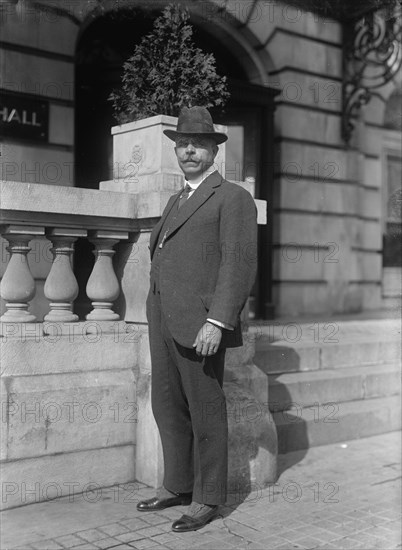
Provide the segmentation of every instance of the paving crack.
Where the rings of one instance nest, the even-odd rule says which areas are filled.
[[[398,480],[402,478],[402,476],[400,476],[393,478],[384,480],[379,482],[372,483],[371,486],[374,486],[383,484]]]
[[[232,531],[231,531],[230,527],[226,524],[225,519],[226,518],[222,518],[223,524],[228,533],[229,534],[238,538],[241,539],[242,543],[246,544],[243,547],[244,550],[246,550],[247,549],[250,543],[250,541],[249,541],[242,536],[237,534]]]

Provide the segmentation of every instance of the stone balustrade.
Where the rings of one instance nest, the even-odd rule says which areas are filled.
[[[0,346],[2,370],[0,397],[4,405],[1,426],[2,449],[0,455],[3,479],[7,487],[31,488],[29,480],[34,479],[35,501],[49,498],[46,487],[52,482],[60,495],[68,494],[70,480],[77,484],[76,492],[82,492],[88,483],[102,486],[133,481],[142,469],[153,479],[160,461],[156,456],[151,470],[148,449],[150,431],[156,432],[148,405],[149,397],[150,365],[145,310],[145,303],[150,262],[148,248],[149,234],[172,192],[130,194],[111,190],[97,190],[4,181],[0,183],[1,198],[0,231],[10,257],[3,254],[1,292],[6,310],[1,318]],[[31,501],[16,492],[3,498],[0,508],[17,506]],[[78,317],[77,313],[85,296],[90,306],[89,314]],[[81,263],[88,253],[88,263],[84,276]],[[94,259],[89,248],[83,240],[90,242]]]
[[[29,267],[28,256],[31,241],[39,237],[50,241],[53,259],[44,287],[44,294],[49,303],[49,310],[42,320],[52,322],[77,322],[79,317],[73,312],[73,306],[79,290],[77,281],[73,271],[74,255],[74,246],[78,238],[88,239],[94,246],[95,263],[86,286],[86,294],[92,304],[92,310],[85,318],[96,321],[114,321],[120,319],[113,306],[120,293],[120,286],[115,273],[113,259],[117,243],[136,241],[143,226],[147,231],[160,214],[159,209],[152,213],[152,201],[146,205],[141,205],[141,196],[113,192],[2,181],[1,185],[2,203],[0,222],[0,234],[9,243],[6,248],[10,256],[1,284],[0,293],[6,304],[6,310],[0,320],[4,322],[26,323],[40,321],[29,310],[29,304],[35,296],[35,282]],[[139,208],[153,214],[153,219],[135,217]]]

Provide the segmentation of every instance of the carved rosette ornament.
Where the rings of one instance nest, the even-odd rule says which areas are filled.
[[[355,22],[348,23],[345,28],[344,49],[343,111],[342,128],[344,142],[349,143],[361,107],[369,102],[372,96],[378,94],[377,90],[393,79],[400,69],[402,62],[402,34],[401,19],[402,11],[400,3],[396,0],[394,6],[371,12]]]
[[[141,144],[136,144],[132,149],[131,158],[131,162],[136,163],[134,164],[140,165],[143,159],[143,149]]]

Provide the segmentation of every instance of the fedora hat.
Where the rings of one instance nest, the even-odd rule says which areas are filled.
[[[226,134],[215,131],[211,115],[205,107],[195,106],[190,108],[184,107],[179,114],[176,131],[167,129],[163,133],[170,139],[175,141],[178,135],[183,134],[194,134],[212,137],[216,142],[218,144],[225,142],[228,138]]]

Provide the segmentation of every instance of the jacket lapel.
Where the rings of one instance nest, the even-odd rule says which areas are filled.
[[[182,205],[176,219],[170,228],[166,239],[169,239],[209,198],[209,197],[215,193],[214,188],[220,186],[222,181],[222,177],[219,172],[215,171],[203,181],[199,187],[195,190],[193,195]]]

